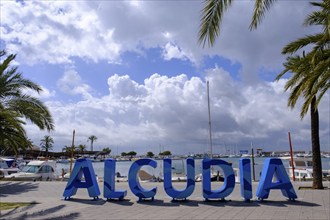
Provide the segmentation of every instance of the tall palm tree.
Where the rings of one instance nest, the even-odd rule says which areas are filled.
[[[54,142],[52,137],[48,135],[46,135],[42,138],[44,139],[39,140],[41,141],[40,145],[43,150],[45,150],[46,154],[47,156],[50,149],[51,151],[53,148],[53,146]]]
[[[88,137],[88,141],[92,142],[91,143],[91,151],[93,151],[93,144],[97,139],[98,138],[94,135],[90,135],[92,136]]]
[[[222,19],[224,13],[232,4],[233,0],[204,0],[204,6],[202,10],[202,16],[198,35],[199,39],[198,38],[199,43],[205,46],[206,42],[208,42],[208,46],[213,46],[217,37],[219,36]],[[273,2],[277,0],[255,0],[254,12],[253,13],[252,20],[250,24],[250,30],[255,29],[262,20],[264,16],[266,11],[269,10]]]
[[[42,91],[41,87],[35,83],[27,79],[23,78],[22,74],[17,72],[17,67],[11,67],[10,64],[15,59],[16,55],[11,54],[3,59],[6,54],[5,50],[0,50],[0,60],[4,59],[0,65],[0,141],[0,148],[10,147],[16,154],[18,147],[28,146],[28,143],[25,131],[23,127],[25,123],[25,119],[36,125],[43,130],[45,129],[49,131],[54,129],[54,124],[50,113],[45,105],[38,99],[24,93],[24,91],[29,90],[40,92]]]
[[[319,131],[317,107],[321,99],[330,86],[329,78],[330,54],[329,49],[330,23],[329,19],[330,11],[330,0],[323,0],[323,3],[311,3],[312,5],[321,7],[322,9],[309,15],[305,22],[306,25],[321,25],[323,28],[323,33],[306,37],[298,40],[288,45],[283,50],[283,54],[293,54],[298,50],[311,44],[314,45],[313,50],[305,57],[290,57],[284,65],[287,68],[276,78],[278,79],[288,71],[296,72],[288,83],[285,89],[292,88],[292,92],[289,101],[289,106],[294,106],[297,100],[302,94],[305,100],[301,113],[302,118],[305,115],[309,107],[311,108],[311,130],[313,158],[314,163],[313,168],[316,176],[313,181],[313,188],[322,188],[321,169],[321,163],[319,141],[318,131]],[[205,46],[207,41],[209,46],[213,46],[216,38],[220,35],[220,27],[223,15],[227,8],[231,6],[233,0],[205,0],[199,32],[199,43]],[[263,18],[265,13],[276,0],[255,0],[255,5],[250,30],[256,28]],[[313,65],[306,71],[306,66],[303,75],[297,73],[301,71],[299,63],[303,63],[307,60],[308,64]],[[296,81],[300,77],[305,79]],[[289,86],[290,83],[298,86]],[[290,63],[293,64],[290,68]]]
[[[278,75],[276,79],[279,80],[282,76],[288,72],[292,72],[292,76],[287,82],[285,86],[286,91],[290,89],[291,93],[288,100],[288,106],[294,108],[299,98],[302,97],[304,100],[300,115],[302,119],[310,109],[311,125],[311,136],[313,159],[313,188],[319,189],[323,189],[322,178],[322,167],[320,150],[319,131],[319,122],[318,105],[321,99],[330,86],[330,4],[330,0],[324,0],[323,2],[311,3],[314,6],[320,7],[319,11],[312,12],[305,21],[305,25],[321,25],[323,28],[323,32],[303,37],[287,45],[282,52],[284,54],[289,54],[285,63],[284,64],[285,69],[282,73]],[[302,55],[292,55],[302,48],[312,48],[309,53],[305,54],[305,50]]]

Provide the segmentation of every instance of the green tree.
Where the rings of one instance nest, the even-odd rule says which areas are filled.
[[[154,157],[154,153],[150,151],[148,152],[147,152],[146,156],[150,158]]]
[[[134,151],[131,151],[129,152],[125,155],[132,157],[136,156],[138,154]]]
[[[198,35],[198,39],[199,43],[205,46],[206,42],[208,42],[208,46],[213,46],[217,37],[220,35],[220,29],[223,16],[225,12],[232,4],[233,0],[204,0],[204,6],[202,10],[202,16]],[[250,26],[250,30],[257,28],[258,24],[260,23],[266,12],[276,0],[255,0],[255,4],[252,19]]]
[[[278,75],[276,79],[278,80],[289,71],[292,75],[285,85],[285,91],[290,90],[291,92],[288,101],[288,106],[294,108],[299,98],[302,97],[304,101],[300,114],[302,119],[310,109],[311,125],[311,136],[313,160],[313,188],[318,189],[323,189],[322,178],[322,167],[320,150],[319,129],[319,122],[318,105],[323,96],[330,86],[330,35],[330,0],[324,0],[323,2],[311,3],[314,6],[320,7],[319,11],[312,12],[305,21],[305,25],[319,25],[323,27],[323,32],[312,35],[309,35],[292,42],[285,47],[282,52],[284,54],[289,54],[284,65],[285,69],[282,73]],[[301,49],[308,49],[312,48],[306,55],[304,50],[303,55],[292,55]]]
[[[98,138],[94,135],[90,135],[92,136],[88,137],[88,141],[92,142],[91,143],[91,151],[93,151],[93,144],[97,139]]]
[[[108,147],[104,148],[103,147],[102,152],[105,154],[110,154],[111,153],[111,149]]]
[[[47,156],[48,154],[48,152],[53,149],[53,146],[54,142],[52,137],[48,135],[46,135],[42,138],[44,139],[39,140],[41,141],[40,145],[43,150],[45,150]]]
[[[159,153],[159,155],[164,156],[171,156],[171,154],[172,156],[171,151],[166,151]]]
[[[17,156],[20,148],[26,149],[26,147],[31,146],[33,145],[27,139],[25,131],[22,126],[25,122],[20,119],[19,114],[13,111],[5,109],[0,110],[0,152],[4,152],[8,150],[10,151],[12,150],[15,154]]]
[[[80,150],[79,147],[73,146],[74,147],[70,146],[66,146],[68,145],[64,146],[62,149],[62,152],[65,152],[67,156],[72,157],[70,156],[74,155],[75,151]]]
[[[77,150],[81,153],[79,154],[84,154],[85,151],[87,147],[86,146],[86,145],[80,144],[79,146],[78,144]]]
[[[122,152],[121,155],[123,157],[127,156],[127,153],[126,152]]]
[[[27,120],[36,125],[42,130],[46,130],[50,131],[54,129],[54,124],[50,113],[46,106],[38,99],[25,93],[27,91],[34,91],[39,93],[43,90],[39,85],[27,79],[23,78],[22,74],[18,72],[18,67],[11,67],[11,64],[17,56],[12,54],[3,59],[6,54],[5,50],[0,50],[0,60],[3,60],[0,65],[0,148],[9,148],[17,154],[19,147],[23,147],[30,146],[23,127]]]

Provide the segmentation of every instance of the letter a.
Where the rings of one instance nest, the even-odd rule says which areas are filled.
[[[266,159],[265,162],[260,180],[256,194],[259,200],[267,199],[269,195],[270,190],[273,189],[280,189],[283,195],[291,200],[293,200],[297,198],[297,196],[294,189],[281,160],[282,159],[274,158],[269,158],[271,159]],[[275,173],[276,182],[272,181]]]
[[[100,193],[99,187],[97,182],[91,160],[89,159],[83,158],[81,159],[77,159],[75,163],[75,165],[71,173],[70,178],[66,186],[65,190],[63,194],[66,200],[70,199],[70,197],[76,194],[78,188],[87,188],[89,196],[94,198],[94,200],[98,199],[98,197]],[[82,176],[84,173],[85,181],[82,181]]]

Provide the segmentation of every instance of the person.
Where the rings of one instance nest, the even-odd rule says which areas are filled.
[[[62,179],[64,179],[65,172],[63,167],[62,169],[62,175],[61,173]]]

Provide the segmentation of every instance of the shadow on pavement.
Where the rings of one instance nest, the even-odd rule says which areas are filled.
[[[301,206],[312,207],[321,206],[320,204],[302,201],[297,200],[293,201],[287,201],[289,200],[283,201],[276,201],[262,200],[264,201],[259,201],[257,202],[261,205],[274,206],[279,207],[296,206]]]
[[[185,200],[173,200],[170,202],[184,206],[197,207],[199,206],[200,201],[193,200],[189,199]]]
[[[106,201],[109,203],[125,206],[131,206],[135,203],[131,202],[129,199],[125,199],[123,200],[110,200]]]
[[[92,205],[103,205],[107,202],[105,200],[101,199],[96,200],[90,199],[73,198],[72,198],[68,199],[70,200],[64,200],[63,198],[63,201],[70,202],[85,204]]]
[[[163,200],[159,200],[155,199],[153,200],[147,200],[137,201],[136,203],[138,204],[152,206],[160,206],[173,207],[181,205],[178,203],[164,203],[164,201]]]
[[[9,182],[1,181],[0,186],[0,197],[6,197],[10,195],[15,195],[28,192],[33,190],[35,191],[39,187],[39,183],[29,182]]]
[[[33,219],[37,218],[48,219],[48,220],[53,219],[72,219],[79,218],[79,213],[76,213],[78,212],[61,215],[56,215],[56,213],[63,209],[66,205],[60,205],[50,208],[38,211],[31,212],[32,207],[33,209],[38,204],[34,204],[24,207],[20,208],[16,208],[6,213],[2,213],[0,220],[1,219],[9,219],[7,218],[13,219],[11,218],[18,220]],[[47,215],[52,215],[48,218]]]

